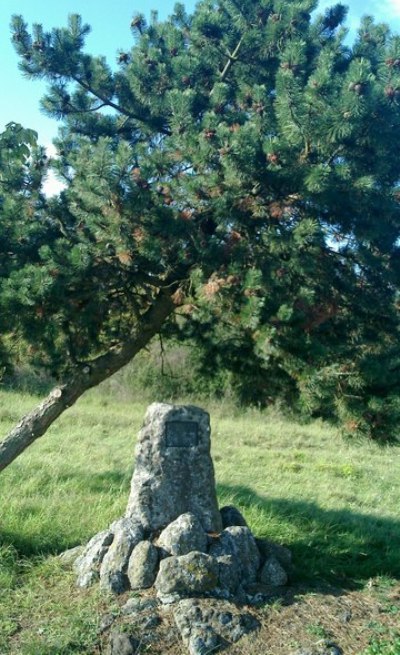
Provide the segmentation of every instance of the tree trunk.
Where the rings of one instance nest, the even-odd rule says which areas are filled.
[[[25,416],[0,444],[0,472],[4,469],[38,438],[44,434],[51,424],[87,390],[95,386],[113,374],[126,364],[142,349],[147,345],[153,336],[159,332],[164,322],[176,307],[171,295],[161,291],[150,308],[143,315],[138,324],[132,337],[121,346],[117,347],[89,362],[71,379],[52,390],[45,400],[40,403],[37,407]]]

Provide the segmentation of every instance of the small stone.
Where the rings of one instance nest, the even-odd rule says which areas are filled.
[[[256,538],[256,543],[259,550],[261,557],[261,561],[263,565],[271,556],[275,556],[284,569],[288,572],[291,570],[292,564],[292,555],[289,549],[279,544],[277,544],[269,540],[262,538]]]
[[[171,594],[181,594],[186,596],[193,594],[209,592],[215,589],[218,583],[219,564],[213,557],[200,552],[194,551],[186,555],[170,557],[161,561],[158,575],[155,584],[159,597],[167,596]]]
[[[131,589],[139,589],[151,587],[154,583],[157,573],[157,568],[159,557],[157,548],[150,541],[140,541],[134,548],[130,556],[127,570],[127,574]]]
[[[271,586],[258,582],[246,585],[245,591],[246,597],[245,603],[256,607],[264,605],[268,602],[275,597],[276,599],[276,592],[271,591]]]
[[[288,581],[288,577],[286,572],[283,568],[275,556],[271,556],[265,563],[261,571],[260,580],[263,584],[270,585],[275,587],[282,586],[286,585]]]
[[[347,609],[342,613],[341,618],[342,622],[347,623],[348,623],[351,621],[352,617],[352,613],[350,609]]]
[[[115,621],[116,617],[112,614],[104,614],[101,618],[99,629],[100,633],[102,633],[108,630]]]
[[[143,540],[143,528],[137,523],[128,518],[123,518],[113,524],[113,528],[115,532],[113,541],[109,549],[102,562],[100,570],[100,587],[103,591],[121,594],[129,588],[129,582],[126,573],[130,556],[133,549],[139,541]]]
[[[107,552],[109,547],[113,540],[114,535],[111,529],[96,534],[88,543],[79,557],[74,561],[73,568],[77,575],[77,586],[82,587],[88,587],[99,579],[99,571],[101,563]]]
[[[224,529],[228,527],[235,526],[241,526],[248,527],[247,523],[245,519],[239,510],[233,506],[229,505],[221,508],[220,511],[222,521],[222,525]]]
[[[341,648],[334,642],[328,639],[323,641],[323,649],[321,649],[321,651],[320,655],[343,655],[343,652]]]
[[[193,551],[206,552],[207,546],[207,536],[198,518],[192,513],[188,512],[179,516],[176,520],[169,524],[161,533],[157,542],[158,546],[169,554],[178,556],[187,554]]]
[[[142,631],[151,630],[155,629],[157,627],[161,624],[161,618],[156,614],[154,614],[147,617],[141,622],[141,626],[140,626]]]
[[[210,547],[209,554],[215,557],[227,556],[232,556],[237,563],[240,571],[241,579],[244,584],[255,581],[260,562],[260,555],[254,538],[249,528],[242,526],[232,526],[223,530],[218,539],[215,540]]]
[[[85,547],[79,544],[78,546],[68,549],[59,554],[58,558],[62,564],[64,566],[68,567],[73,565],[77,558],[81,556],[83,552]]]
[[[134,636],[127,633],[121,630],[122,629],[114,628],[111,633],[109,643],[108,655],[135,655],[139,647],[140,643]]]
[[[151,598],[145,598],[135,597],[129,599],[121,609],[121,613],[124,615],[131,615],[143,612],[144,611],[156,608],[158,605],[158,600]]]

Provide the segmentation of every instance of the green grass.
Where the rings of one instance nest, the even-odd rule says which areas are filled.
[[[53,556],[65,549],[84,542],[124,512],[132,473],[134,444],[146,407],[97,390],[88,394],[62,416],[45,436],[41,438],[0,475],[0,654],[17,653],[21,655],[55,655],[96,652],[99,616],[101,605],[96,589],[84,594],[74,589],[73,577]],[[254,533],[288,545],[294,554],[295,579],[311,586],[324,580],[349,589],[363,586],[372,578],[389,581],[400,576],[400,462],[398,449],[382,449],[371,443],[348,444],[342,441],[335,429],[322,422],[302,425],[291,422],[274,412],[241,411],[228,405],[212,405],[207,409],[211,412],[213,452],[220,505],[233,504],[241,509]],[[4,434],[38,399],[25,394],[2,391],[0,395],[0,435]],[[381,652],[372,644],[368,655]],[[396,642],[389,655],[398,653]]]

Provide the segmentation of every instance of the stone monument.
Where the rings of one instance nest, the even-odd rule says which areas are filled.
[[[199,655],[224,648],[258,626],[258,622],[251,614],[241,611],[240,606],[271,597],[271,590],[287,583],[290,553],[287,549],[263,539],[256,540],[240,512],[231,506],[218,509],[213,465],[210,453],[210,422],[208,412],[193,406],[182,406],[154,403],[148,409],[136,448],[136,461],[126,513],[106,530],[94,536],[80,552],[74,563],[78,586],[87,587],[99,580],[101,590],[110,594],[123,594],[130,591],[138,592],[151,589],[155,606],[167,608],[173,613],[176,625],[191,655]],[[115,645],[124,639],[129,652],[125,628],[121,637],[114,627],[110,639],[110,654],[115,655],[120,652]],[[136,598],[130,598],[122,610],[128,616],[130,606],[139,607]],[[156,625],[160,617],[153,617]]]
[[[182,514],[190,512],[197,516],[205,532],[220,532],[222,527],[221,517],[218,508],[215,488],[214,471],[210,453],[210,422],[208,413],[201,409],[193,406],[177,406],[155,403],[149,407],[140,433],[136,450],[136,463],[131,485],[131,492],[127,509],[127,516],[133,517],[139,521],[145,530],[156,531],[163,528]]]

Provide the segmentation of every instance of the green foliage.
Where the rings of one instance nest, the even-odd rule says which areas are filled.
[[[389,639],[373,639],[368,647],[363,651],[362,655],[400,655],[400,636],[396,637],[393,640]]]
[[[126,341],[162,290],[175,289],[176,313],[165,325],[164,333],[197,345],[203,373],[227,370],[241,400],[265,405],[279,398],[311,414],[340,418],[348,434],[362,434],[385,443],[396,440],[398,432],[399,356],[398,315],[400,196],[399,182],[400,38],[366,16],[351,48],[344,43],[346,10],[340,3],[314,19],[315,1],[307,0],[291,3],[265,0],[238,2],[201,0],[190,17],[180,4],[165,22],[136,15],[131,22],[135,45],[119,54],[115,73],[103,58],[90,56],[83,48],[89,28],[74,14],[66,27],[47,32],[37,24],[30,33],[21,16],[13,17],[13,39],[24,74],[49,82],[42,108],[63,123],[56,143],[59,155],[53,165],[68,186],[59,198],[39,207],[35,223],[23,220],[23,232],[37,231],[35,250],[2,276],[0,302],[5,314],[13,315],[15,336],[31,344],[33,361],[40,361],[57,376],[68,375],[94,357]],[[16,159],[27,154],[25,145]]]

